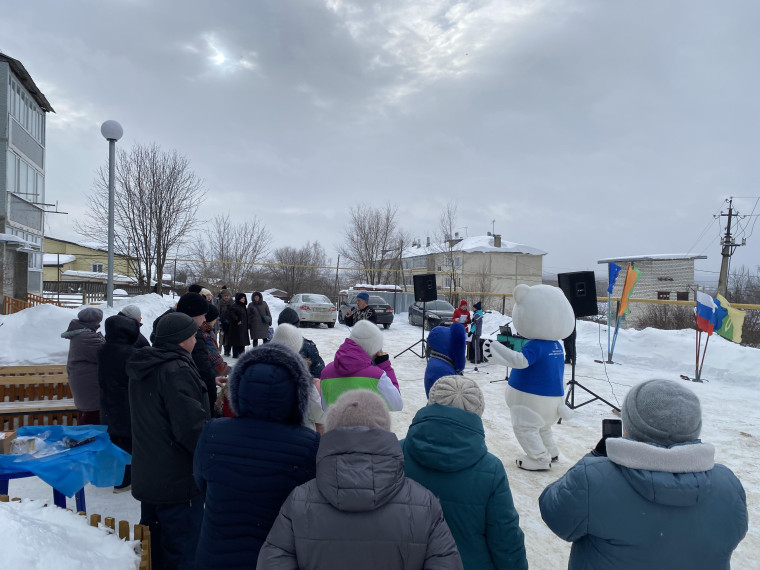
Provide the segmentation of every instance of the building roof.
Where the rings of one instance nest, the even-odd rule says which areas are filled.
[[[707,259],[706,255],[690,253],[677,253],[675,254],[653,254],[649,255],[627,256],[615,257],[598,260],[599,264],[618,262],[631,262],[653,260],[677,260],[700,259]]]
[[[453,246],[452,250],[457,252],[472,253],[517,253],[542,256],[548,253],[533,247],[501,239],[501,247],[494,247],[494,236],[484,235],[463,238]],[[429,254],[440,254],[449,250],[447,243],[439,243],[428,246],[412,247],[404,251],[402,258],[411,258]]]
[[[68,277],[77,279],[92,279],[106,281],[108,277],[107,272],[96,272],[80,271],[68,270],[60,274],[64,277]],[[138,283],[136,278],[114,273],[113,277],[114,282],[123,283]]]
[[[55,112],[43,93],[38,88],[21,62],[0,52],[0,61],[8,63],[12,71],[19,81],[35,100],[44,112]]]
[[[43,253],[43,266],[61,266],[68,263],[71,263],[76,260],[76,256],[69,254]]]
[[[15,244],[21,247],[36,249],[37,245],[31,242],[25,240],[19,237],[9,233],[0,233],[0,243]]]

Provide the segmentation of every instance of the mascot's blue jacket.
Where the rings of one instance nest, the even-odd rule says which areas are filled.
[[[540,514],[551,530],[561,538],[573,542],[568,570],[587,570],[604,568],[627,569],[729,569],[731,554],[748,530],[748,517],[745,493],[740,482],[730,469],[714,462],[714,446],[698,441],[666,447],[621,438],[607,439],[607,457],[585,456],[561,478],[547,487],[539,498]]]
[[[462,323],[453,323],[449,326],[436,326],[430,332],[427,339],[430,355],[424,377],[424,385],[427,397],[430,389],[435,381],[442,377],[461,374],[465,366],[466,331]]]
[[[230,377],[230,405],[239,416],[214,420],[207,424],[197,444],[194,460],[194,476],[198,487],[206,494],[204,515],[196,557],[196,567],[205,569],[222,568],[226,570],[252,567],[282,504],[293,489],[316,477],[316,456],[319,444],[319,434],[301,425],[309,404],[309,391],[313,381],[303,358],[279,343],[269,343],[245,353],[236,364]]]

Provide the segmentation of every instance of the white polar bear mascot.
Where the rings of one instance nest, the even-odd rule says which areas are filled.
[[[520,335],[531,340],[518,353],[497,342],[490,343],[486,349],[486,357],[513,368],[510,374],[505,398],[510,411],[514,433],[526,455],[517,460],[517,466],[527,470],[546,470],[551,468],[551,462],[558,460],[559,452],[552,434],[552,426],[558,419],[569,415],[569,410],[564,404],[564,352],[560,340],[572,334],[575,324],[575,316],[571,305],[559,288],[547,285],[528,286],[521,284],[514,288],[513,326]]]

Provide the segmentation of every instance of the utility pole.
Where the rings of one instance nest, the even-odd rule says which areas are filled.
[[[732,201],[733,197],[730,196],[728,214],[721,213],[720,216],[727,216],[727,222],[726,233],[721,241],[722,249],[722,259],[718,285],[718,293],[726,298],[727,290],[728,272],[730,263],[730,259],[737,247],[746,244],[746,239],[743,239],[741,244],[736,244],[733,240],[731,233],[732,218],[737,215],[732,208]]]

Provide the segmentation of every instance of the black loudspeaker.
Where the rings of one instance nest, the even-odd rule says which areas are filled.
[[[415,302],[429,302],[437,300],[437,293],[436,278],[435,274],[413,275],[414,293]]]
[[[571,305],[576,317],[594,316],[598,314],[597,297],[594,271],[581,271],[577,272],[558,274],[558,283]]]

